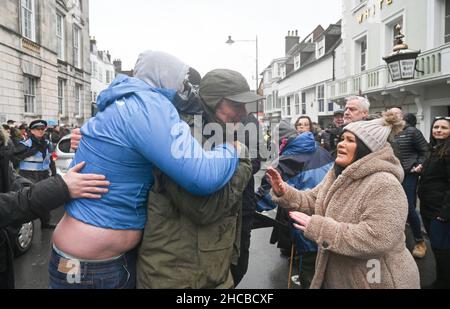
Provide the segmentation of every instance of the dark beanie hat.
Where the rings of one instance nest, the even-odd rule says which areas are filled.
[[[191,84],[195,86],[199,86],[201,81],[201,77],[200,73],[196,70],[194,68],[190,67],[188,73],[188,79]]]
[[[408,125],[412,127],[416,127],[417,123],[417,119],[415,115],[411,113],[406,113],[404,116],[404,120]]]

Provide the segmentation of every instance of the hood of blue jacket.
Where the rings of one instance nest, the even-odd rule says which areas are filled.
[[[308,132],[301,134],[288,144],[283,151],[282,155],[295,155],[301,153],[311,153],[315,152],[317,148],[317,144],[315,140],[314,136],[311,132]]]
[[[176,90],[168,89],[164,89],[154,88],[149,85],[143,81],[139,79],[120,74],[116,78],[107,89],[101,92],[97,100],[97,106],[99,111],[104,111],[109,105],[114,104],[116,100],[121,99],[128,96],[138,92],[147,91],[153,91],[161,94],[167,98],[168,100],[172,102],[176,94]]]

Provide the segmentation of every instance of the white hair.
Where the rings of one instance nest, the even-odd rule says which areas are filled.
[[[358,103],[361,108],[362,109],[368,112],[369,112],[370,108],[371,105],[369,100],[367,98],[359,96],[350,96],[345,99],[346,102],[354,101],[358,101]]]

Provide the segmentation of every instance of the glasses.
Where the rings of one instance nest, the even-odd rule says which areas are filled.
[[[47,129],[45,128],[40,127],[36,128],[32,129],[33,130],[44,131]]]
[[[434,120],[445,120],[450,121],[450,117],[448,116],[438,116],[437,118],[436,116]]]

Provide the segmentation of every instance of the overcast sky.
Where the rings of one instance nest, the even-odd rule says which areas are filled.
[[[319,24],[326,28],[340,19],[342,12],[341,0],[135,0],[90,0],[90,35],[96,37],[98,50],[109,50],[114,59],[119,58],[123,61],[123,69],[132,69],[140,52],[151,49],[165,51],[176,56],[189,65],[195,68],[203,75],[212,69],[225,68],[237,70],[247,78],[251,88],[255,88],[256,54],[256,44],[252,42],[237,42],[231,46],[224,43],[230,34],[234,40],[254,40],[258,35],[259,59],[259,74],[270,64],[272,59],[284,56],[285,37],[289,31],[297,30],[302,40],[307,35]]]

